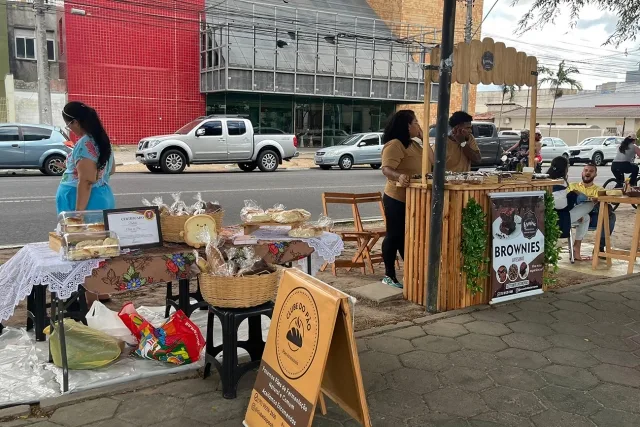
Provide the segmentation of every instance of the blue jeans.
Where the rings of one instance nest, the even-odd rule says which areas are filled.
[[[90,197],[87,205],[86,210],[97,210],[114,209],[116,205],[113,193],[109,185],[104,185],[97,187],[93,187],[91,191]],[[77,187],[74,186],[61,184],[58,188],[56,196],[56,203],[57,213],[59,214],[64,211],[76,211]]]

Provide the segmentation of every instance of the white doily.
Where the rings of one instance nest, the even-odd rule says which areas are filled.
[[[72,262],[62,260],[59,254],[49,249],[48,242],[25,245],[8,261],[0,267],[0,322],[5,321],[13,315],[16,306],[31,293],[33,286],[47,286],[50,292],[56,293],[60,298],[65,299],[69,298],[73,292],[77,292],[79,286],[84,284],[86,278],[91,275],[94,269],[98,268],[103,259],[95,259]]]
[[[319,237],[311,238],[294,238],[287,235],[291,227],[265,227],[253,232],[252,236],[259,241],[301,241],[305,243],[309,246],[314,249],[315,253],[326,262],[331,263],[335,262],[336,257],[340,255],[344,249],[344,244],[341,238],[337,234],[325,232]]]

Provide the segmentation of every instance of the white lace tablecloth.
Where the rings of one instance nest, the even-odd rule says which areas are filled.
[[[27,244],[8,261],[0,267],[0,322],[5,321],[13,315],[16,306],[31,293],[33,286],[47,286],[50,292],[55,293],[62,299],[68,299],[72,293],[77,291],[79,286],[84,284],[86,277],[91,276],[93,270],[98,268],[103,259],[95,259],[71,262],[62,260],[59,254],[50,249],[47,242]]]
[[[302,241],[314,249],[311,259],[312,265],[312,275],[315,275],[325,262],[333,263],[337,257],[341,254],[344,249],[344,244],[341,238],[336,233],[324,232],[320,237],[310,238],[293,238],[287,234],[292,227],[285,226],[281,227],[262,227],[251,234],[257,241]],[[300,260],[299,264],[306,273],[307,270],[307,260]]]

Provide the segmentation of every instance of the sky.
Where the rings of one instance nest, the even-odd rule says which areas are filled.
[[[594,90],[597,85],[607,82],[625,80],[625,71],[638,70],[640,59],[640,42],[626,42],[618,47],[611,45],[604,45],[609,35],[614,32],[617,19],[615,15],[592,6],[587,6],[583,8],[576,26],[572,28],[570,24],[571,20],[567,9],[552,23],[548,23],[541,29],[532,30],[522,35],[515,34],[519,19],[527,12],[533,0],[521,0],[517,6],[511,6],[512,0],[498,0],[496,5],[489,14],[489,10],[496,0],[484,0],[484,14],[486,18],[482,26],[482,38],[490,37],[497,41],[503,41],[506,45],[536,56],[540,64],[556,70],[560,61],[565,60],[567,64],[575,66],[581,73],[575,77],[582,83],[584,90]],[[495,90],[495,87],[485,86],[478,90]]]

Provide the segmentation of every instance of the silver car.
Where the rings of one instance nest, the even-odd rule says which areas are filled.
[[[68,142],[69,138],[57,127],[47,125],[3,123],[0,127],[0,169],[38,169],[46,175],[61,175],[65,170],[58,165],[64,162],[71,149]]]
[[[570,152],[568,145],[560,138],[544,137],[541,142],[542,146],[541,151],[543,162],[549,162],[556,157],[562,156],[569,160]]]
[[[374,169],[380,168],[382,161],[382,150],[383,146],[382,139],[383,134],[379,132],[377,133],[362,133],[354,134],[348,137],[338,145],[321,149],[316,152],[314,158],[314,163],[322,169],[329,170],[333,166],[338,166],[344,170],[349,170],[355,165],[361,165],[368,164]]]

